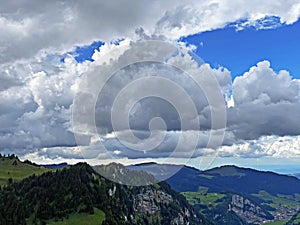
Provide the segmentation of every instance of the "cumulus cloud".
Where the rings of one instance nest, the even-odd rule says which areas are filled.
[[[270,62],[266,61],[262,61],[252,68],[242,76],[235,78],[232,87],[232,94],[235,106],[228,109],[228,124],[227,129],[233,131],[238,138],[245,139],[256,139],[263,135],[300,135],[300,129],[299,116],[300,106],[299,98],[300,82],[296,79],[292,79],[290,75],[287,71],[283,70],[276,73],[270,67]]]
[[[299,109],[299,81],[291,78],[288,72],[283,70],[276,73],[271,67],[269,61],[263,61],[252,67],[243,76],[237,77],[231,86],[230,72],[226,68],[213,69],[207,64],[201,64],[198,68],[198,74],[212,75],[217,79],[226,100],[226,95],[232,94],[230,98],[234,102],[233,107],[227,108],[227,126],[226,133],[223,143],[224,147],[220,148],[220,156],[260,157],[271,155],[260,143],[265,141],[264,137],[277,135],[282,136],[287,135],[296,136],[300,134],[298,113]],[[157,158],[170,156],[175,148],[179,138],[180,123],[176,109],[162,101],[155,99],[148,99],[140,102],[132,108],[132,117],[131,128],[135,131],[135,135],[139,137],[140,150],[145,149],[153,143],[162,143],[152,151],[133,151],[125,145],[119,142],[118,138],[133,141],[127,130],[114,130],[119,134],[108,138],[104,136],[102,144],[110,151],[119,153],[113,157],[146,158]],[[151,66],[147,65],[132,66],[119,74],[108,82],[102,98],[97,107],[99,113],[96,117],[96,121],[101,129],[105,129],[106,134],[112,132],[113,128],[110,123],[110,112],[112,104],[116,97],[118,92],[128,84],[140,77],[142,73],[149,75],[152,71],[159,72],[164,76],[177,82],[188,90],[198,108],[199,117],[201,126],[200,137],[192,154],[194,157],[217,154],[215,150],[207,151],[207,145],[209,136],[206,129],[210,129],[211,119],[207,100],[202,97],[201,92],[185,79],[182,73],[176,74],[176,70],[168,68],[159,68],[151,64]],[[166,124],[167,130],[151,136],[148,130],[149,121],[156,116],[162,118]],[[184,147],[177,157],[183,157],[190,154],[191,148],[189,144],[195,137],[195,131],[187,129]],[[132,93],[142,93],[146,86],[139,86],[130,89]],[[122,53],[128,57],[126,53],[119,51],[120,57],[113,55],[113,60],[122,60]],[[180,60],[190,68],[194,67],[184,57]],[[95,77],[88,82],[93,86],[98,78]],[[287,116],[286,111],[290,112],[294,116]],[[176,61],[172,57],[169,62]],[[156,87],[162,87],[157,82]],[[278,157],[278,153],[272,155]],[[125,52],[130,49],[126,47]]]
[[[258,140],[244,141],[238,142],[233,144],[229,146],[222,146],[218,151],[218,155],[221,157],[232,157],[253,158],[257,158],[267,156],[278,158],[291,158],[300,156],[300,136],[287,136],[281,137],[273,135],[267,136],[261,136]]]
[[[270,61],[262,61],[255,66],[251,67],[249,71],[242,76],[238,77],[234,80],[233,87],[233,94],[234,100],[236,105],[240,105],[251,102],[257,103],[261,102],[267,104],[285,102],[297,102],[299,99],[299,80],[293,80],[288,71],[284,70],[279,71],[279,73],[274,72],[270,66]]]
[[[79,158],[108,160],[112,159],[162,158],[166,157],[181,158],[204,156],[228,156],[251,157],[273,156],[278,157],[284,156],[289,157],[293,154],[297,154],[297,139],[289,140],[284,143],[295,146],[285,154],[274,147],[269,148],[267,144],[276,143],[275,138],[266,138],[289,135],[295,136],[299,135],[299,81],[291,78],[287,71],[273,72],[269,61],[263,61],[252,67],[242,76],[236,78],[231,85],[231,73],[225,68],[213,69],[207,64],[195,61],[191,55],[174,55],[168,59],[170,63],[176,63],[186,69],[186,72],[197,71],[198,75],[203,77],[203,82],[210,76],[214,77],[220,87],[220,91],[224,101],[230,97],[234,103],[234,107],[227,108],[227,127],[224,139],[221,131],[219,139],[223,139],[222,147],[207,148],[211,130],[211,112],[207,97],[199,87],[181,71],[173,67],[150,63],[144,63],[127,67],[119,71],[108,81],[99,96],[97,96],[102,77],[101,70],[106,70],[108,65],[116,63],[121,65],[128,62],[128,58],[141,57],[140,53],[136,56],[137,51],[131,51],[134,46],[128,39],[117,44],[109,43],[102,46],[93,56],[94,62],[77,63],[71,56],[67,57],[64,62],[54,60],[50,67],[35,62],[25,70],[29,77],[26,84],[19,86],[13,86],[1,92],[1,129],[2,135],[0,139],[2,148],[9,152],[13,148],[16,154],[29,155],[38,151],[38,157],[59,158]],[[190,122],[185,131],[181,130],[180,116],[174,107],[165,101],[154,98],[147,98],[138,102],[130,110],[131,114],[129,118],[131,128],[138,139],[139,150],[133,150],[126,146],[126,141],[133,142],[127,130],[114,130],[111,123],[111,107],[119,93],[129,84],[143,77],[148,76],[162,76],[176,83],[186,90],[196,106],[200,126],[195,130],[193,126],[193,118],[186,118]],[[80,108],[84,110],[79,113],[75,119],[80,127],[73,127],[71,123],[74,96],[81,92],[86,93],[78,99]],[[152,137],[149,131],[149,122],[156,117],[164,119],[165,127],[159,127]],[[92,111],[96,101],[96,131],[91,125],[85,116]],[[140,85],[130,89],[129,96],[139,93],[150,87]],[[166,50],[160,47],[160,53],[153,49],[146,50],[145,55],[159,54],[164,55]],[[182,133],[184,138],[178,150],[174,153],[177,144]],[[95,71],[83,80],[82,76],[88,70]],[[154,146],[159,143],[154,149],[142,151],[147,146]],[[75,140],[73,132],[81,134],[79,139]],[[165,88],[156,82],[156,87]],[[286,110],[293,115],[287,117]],[[83,107],[91,105],[91,109]],[[112,58],[107,58],[107,53]]]
[[[119,138],[125,135],[128,135],[129,131],[123,131],[121,135],[120,134],[109,137],[104,138],[103,143],[106,149],[110,150],[113,155],[117,149],[118,154],[112,156],[115,158],[121,158],[125,157],[132,158],[166,158],[170,157],[175,158],[187,158],[203,156],[217,156],[217,150],[207,147],[210,137],[210,131],[204,131],[188,130],[186,131],[159,131],[154,135],[150,138],[150,142],[157,143],[162,135],[165,139],[156,148],[147,151],[143,150],[144,144],[142,140],[137,143],[142,147],[139,149],[131,149],[119,142]],[[225,136],[225,143],[231,145],[234,143],[234,137],[228,133]],[[183,135],[183,144],[177,148],[178,142]],[[221,131],[215,135],[219,134],[221,139],[223,139],[223,135]],[[194,146],[194,140],[197,140],[196,146]]]
[[[3,151],[10,152],[14,150],[17,154],[43,158],[77,158],[80,151],[86,157],[109,159],[111,157],[137,158],[136,153],[118,143],[115,136],[109,137],[114,131],[110,119],[110,108],[114,99],[123,87],[145,76],[155,76],[155,72],[159,71],[163,78],[168,78],[185,89],[197,108],[197,118],[190,118],[188,114],[179,115],[173,105],[157,99],[144,99],[131,107],[130,124],[138,138],[145,140],[150,137],[150,143],[156,143],[164,137],[165,142],[157,148],[157,152],[140,152],[138,157],[164,157],[169,155],[177,142],[181,126],[180,115],[187,123],[182,147],[176,157],[183,157],[188,153],[195,136],[195,120],[200,122],[200,138],[196,142],[194,157],[214,154],[216,146],[212,143],[212,148],[206,148],[209,141],[209,132],[212,128],[217,133],[222,126],[212,127],[212,110],[218,112],[221,102],[215,102],[211,105],[205,92],[211,83],[205,83],[207,77],[213,76],[220,86],[220,92],[231,107],[227,109],[227,131],[219,155],[258,156],[270,155],[279,157],[281,153],[271,151],[259,143],[267,143],[276,140],[264,138],[289,135],[297,137],[300,133],[299,80],[293,80],[287,71],[274,72],[268,61],[260,62],[241,77],[237,77],[231,85],[231,73],[225,68],[215,69],[188,54],[164,58],[169,49],[160,48],[150,49],[145,48],[143,53],[128,50],[135,48],[131,41],[138,39],[153,39],[176,40],[183,36],[224,27],[229,24],[239,24],[236,28],[241,29],[247,26],[253,26],[259,29],[273,27],[280,23],[291,24],[298,21],[300,4],[293,1],[256,1],[248,2],[223,0],[194,2],[195,1],[160,1],[150,2],[137,0],[118,2],[112,2],[92,0],[87,3],[77,0],[70,2],[57,0],[48,2],[28,1],[5,2],[1,5],[0,16],[0,134],[0,145]],[[148,57],[155,54],[169,63],[182,67],[186,73],[198,73],[205,85],[201,91],[181,70],[147,63],[131,66],[119,71],[106,85],[96,105],[96,117],[87,119],[96,119],[96,130],[90,126],[93,121],[87,121],[85,114],[94,110],[93,104],[97,97],[94,93],[104,79],[101,75],[109,70],[109,64],[124,65],[134,59],[140,60],[143,55]],[[78,63],[67,53],[79,45],[90,43],[95,40],[102,40],[107,42],[91,56],[95,61]],[[90,102],[74,118],[82,126],[76,127],[71,122],[74,96],[80,92],[84,93],[74,101],[85,103]],[[165,127],[161,127],[161,121],[155,121],[151,124],[160,132],[153,136],[149,132],[149,125],[153,117],[160,117],[164,119]],[[296,146],[287,151],[287,157],[297,153],[299,138],[284,142]],[[130,96],[138,92],[142,92],[150,87],[141,85],[124,94]],[[83,74],[100,66],[102,71],[92,74],[88,80],[83,79]],[[117,129],[117,134],[125,136],[125,140],[130,140],[126,129]],[[113,44],[110,40],[124,38],[119,44]],[[181,101],[178,107],[184,108],[187,102]],[[61,54],[67,55],[63,63],[60,59]],[[100,140],[94,141],[95,134],[100,135]],[[163,88],[167,93],[169,88]],[[175,97],[180,100],[183,96]],[[166,128],[165,132],[159,129]]]
[[[67,146],[72,146],[76,145],[74,136],[70,128],[71,106],[76,89],[75,85],[78,78],[85,70],[83,65],[79,65],[71,57],[66,59],[64,64],[61,64],[58,59],[58,64],[53,64],[49,67],[35,61],[29,62],[31,66],[17,65],[8,69],[23,76],[23,83],[18,86],[12,86],[1,91],[0,94],[0,100],[1,108],[0,112],[1,132],[1,147],[3,151],[8,152],[14,149],[15,153],[21,155],[42,147]]]
[[[242,20],[244,21],[244,25],[238,27],[241,29],[250,25],[254,26],[259,29],[264,29],[265,27],[269,27],[272,16],[278,17],[281,24],[282,23],[291,24],[297,21],[299,16],[299,4],[292,1],[283,2],[279,1],[266,2],[254,1],[250,2],[236,1],[202,1],[192,6],[186,5],[183,7],[178,5],[175,10],[168,10],[160,20],[156,23],[156,32],[168,36],[176,37],[211,30],[225,26],[226,24]],[[273,28],[275,25],[274,21],[272,21]]]
[[[0,19],[0,54],[0,62],[5,63],[34,56],[38,53],[53,52],[66,52],[76,45],[88,44],[95,40],[109,41],[121,37],[133,37],[135,30],[141,27],[150,35],[163,36],[175,40],[179,37],[223,27],[228,24],[242,19],[251,23],[267,16],[275,16],[279,18],[280,23],[292,24],[297,21],[300,13],[298,3],[292,0],[260,1],[256,0],[251,2],[223,0],[195,2],[191,0],[179,1],[180,0],[164,1],[127,0],[121,2],[112,2],[93,0],[87,3],[79,0],[68,2],[60,0],[46,2],[30,1],[7,1],[1,4]]]
[[[80,85],[80,92],[76,95],[73,107],[73,118],[74,132],[80,137],[84,135],[95,136],[99,135],[102,140],[98,144],[99,149],[105,148],[111,153],[111,157],[145,158],[150,157],[154,158],[171,156],[188,158],[193,156],[195,148],[200,150],[194,155],[203,154],[203,147],[217,148],[222,142],[224,131],[220,130],[226,126],[226,108],[223,95],[227,90],[231,82],[230,72],[225,69],[213,69],[207,64],[201,64],[202,60],[197,60],[188,52],[177,53],[178,49],[171,45],[160,41],[140,42],[130,42],[126,41],[116,44],[111,43],[101,46],[99,52],[95,52],[93,65]],[[106,49],[112,49],[113,53],[106,57]],[[113,139],[108,137],[111,133]]]

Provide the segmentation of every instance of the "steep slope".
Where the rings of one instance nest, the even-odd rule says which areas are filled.
[[[286,224],[287,225],[300,225],[300,211],[292,217]]]
[[[232,166],[223,166],[205,171],[201,171],[191,167],[184,166],[175,174],[165,181],[174,189],[184,194],[195,209],[204,213],[209,217],[212,217],[219,224],[260,224],[266,221],[274,221],[290,219],[293,214],[300,208],[300,180],[292,176],[281,175],[271,172],[266,172]],[[173,165],[163,165],[148,163],[129,167],[138,170],[144,170],[159,178],[175,170]],[[180,167],[176,165],[176,170]]]
[[[194,212],[193,208],[189,205],[183,196],[172,190],[168,184],[164,183],[142,187],[134,187],[126,186],[114,183],[106,179],[95,172],[93,168],[86,164],[80,162],[80,164],[52,172],[48,172],[38,176],[34,175],[19,182],[11,182],[0,191],[0,225],[16,224],[20,225],[27,224],[47,224],[54,220],[57,221],[64,220],[69,217],[75,218],[73,215],[85,214],[90,215],[97,213],[101,210],[105,216],[105,220],[102,224],[108,225],[137,224],[197,224],[209,224],[201,214]]]

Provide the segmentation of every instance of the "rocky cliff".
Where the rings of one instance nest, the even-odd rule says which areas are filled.
[[[256,224],[260,224],[270,218],[270,214],[266,212],[259,206],[254,203],[248,199],[240,195],[234,194],[233,194],[231,198],[231,202],[228,206],[228,211],[232,211],[247,222],[247,223]]]

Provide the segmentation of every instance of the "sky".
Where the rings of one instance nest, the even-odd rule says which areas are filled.
[[[249,67],[254,65],[258,62],[266,59],[272,63],[272,68],[276,71],[287,69],[294,78],[300,78],[300,61],[299,54],[300,44],[298,40],[300,39],[300,23],[299,21],[291,25],[277,25],[273,28],[257,30],[255,27],[251,27],[238,31],[234,25],[229,25],[224,28],[197,34],[182,38],[182,41],[198,46],[196,52],[204,61],[209,63],[214,67],[222,66],[228,68],[231,72],[233,77],[242,75],[247,71]]]
[[[285,173],[294,173],[300,170],[300,81],[299,41],[300,35],[300,3],[292,0],[256,1],[205,0],[201,1],[155,1],[127,0],[122,3],[92,0],[87,3],[77,0],[71,2],[58,0],[40,3],[31,0],[1,3],[0,11],[0,153],[5,154],[16,154],[22,159],[28,159],[39,164],[86,161],[92,164],[107,163],[113,161],[128,164],[150,161],[165,163],[182,163],[203,169],[226,164],[231,164]]]

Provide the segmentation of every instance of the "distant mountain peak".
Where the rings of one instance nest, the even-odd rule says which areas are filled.
[[[60,169],[64,168],[68,166],[68,163],[64,162],[63,163],[53,164],[43,164],[37,165],[44,168],[55,169]]]

